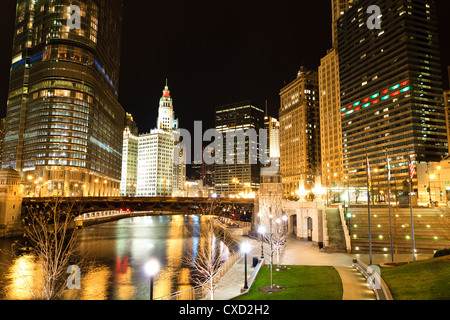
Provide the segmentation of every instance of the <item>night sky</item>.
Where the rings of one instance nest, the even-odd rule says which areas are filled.
[[[320,60],[331,46],[331,5],[329,0],[304,1],[295,0],[259,1],[248,0],[206,1],[147,1],[125,0],[124,9],[121,71],[119,99],[124,109],[135,117],[140,133],[145,133],[156,126],[157,109],[166,77],[174,100],[174,110],[180,121],[180,127],[192,130],[194,120],[203,120],[204,131],[214,126],[214,106],[250,99],[254,104],[264,110],[264,101],[268,100],[269,114],[278,118],[279,92],[283,85],[295,79],[298,69],[302,64],[309,68],[318,68]],[[0,54],[0,116],[5,117],[11,57],[11,49],[14,30],[15,0],[2,1],[2,12],[0,41],[3,45]],[[440,32],[444,85],[448,89],[446,66],[450,64],[450,46],[448,33],[450,29],[450,0],[437,0]]]

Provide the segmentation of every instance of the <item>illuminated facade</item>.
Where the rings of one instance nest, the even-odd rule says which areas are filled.
[[[341,122],[340,101],[339,64],[337,49],[331,49],[325,57],[321,60],[321,64],[319,68],[320,110],[321,152],[321,169],[322,185],[328,188],[334,188],[343,187],[345,180],[343,165],[342,132]]]
[[[121,171],[122,134],[124,122],[124,111],[118,101],[121,25],[123,0],[106,1],[102,0],[78,0],[80,29],[69,27],[67,23],[71,15],[70,8],[72,1],[66,0],[56,1],[44,0],[18,0],[7,112],[6,130],[2,168],[12,167],[20,173],[24,182],[28,185],[27,194],[33,196],[36,183],[41,189],[40,195],[89,196],[118,195]]]
[[[153,197],[160,197],[164,196],[164,191],[166,196],[171,196],[172,192],[174,170],[173,169],[173,163],[174,137],[172,132],[159,129],[155,129],[147,134],[139,135],[138,144],[138,158],[137,179],[136,196]]]
[[[259,140],[253,141],[253,139],[246,138],[243,146],[238,140],[231,151],[220,146],[215,152],[223,155],[224,160],[227,154],[231,154],[234,156],[232,165],[225,162],[215,164],[215,190],[218,195],[226,195],[236,194],[259,190],[261,165],[257,158],[259,153]],[[237,130],[242,129],[246,131],[250,129],[254,129],[259,138],[259,130],[264,128],[264,111],[252,105],[250,100],[216,107],[215,120],[215,129],[221,133],[225,145],[227,138],[227,134],[233,133]],[[245,159],[245,163],[238,163],[239,158]],[[250,157],[253,157],[250,162]]]
[[[448,90],[444,92],[444,99],[446,114],[447,132],[448,141],[450,141],[450,90]],[[449,154],[450,152],[450,143],[449,145]]]
[[[280,125],[279,121],[275,118],[269,116],[265,116],[264,121],[264,127],[267,131],[268,142],[267,147],[268,145],[268,156],[271,158],[278,158],[280,157],[279,134]]]
[[[334,48],[337,44],[338,39],[337,34],[337,22],[341,16],[345,14],[345,13],[352,5],[354,1],[355,0],[331,0],[332,12],[332,40],[333,46]]]
[[[437,24],[434,1],[413,0],[407,3],[397,0],[378,1],[382,14],[381,30],[369,30],[365,25],[368,16],[365,10],[373,2],[362,0],[345,13],[338,22],[338,46],[340,71],[341,108],[343,139],[344,171],[349,176],[352,186],[365,186],[367,177],[366,172],[366,152],[371,163],[372,179],[382,181],[373,194],[379,194],[386,185],[386,151],[390,160],[392,180],[399,182],[408,179],[408,156],[411,156],[413,163],[439,161],[448,153],[448,147],[444,108],[442,98],[442,83]],[[415,191],[417,191],[417,179],[414,179]]]
[[[450,90],[446,90],[445,92],[444,90],[444,102],[446,113],[447,132],[448,138],[449,143],[450,141]],[[450,86],[450,66],[448,66],[448,70],[449,84]],[[450,152],[450,142],[449,144],[449,154]]]
[[[321,177],[322,185],[328,188],[335,190],[344,186],[346,181],[343,168],[342,132],[340,111],[339,58],[337,48],[337,23],[339,19],[351,6],[354,1],[348,0],[331,0],[332,12],[332,42],[333,46],[321,60],[319,68],[319,84],[321,143]]]
[[[174,131],[178,129],[178,119],[175,118],[173,107],[173,100],[166,82],[159,105],[157,127],[146,134],[139,135],[138,140],[137,165],[136,190],[136,196],[155,197],[172,196],[173,192],[183,189],[185,180],[186,170],[185,161],[178,161],[178,165],[174,160],[175,140]],[[182,151],[176,156],[181,160],[185,159],[185,155]]]
[[[132,115],[127,113],[125,121],[125,127],[123,135],[122,165],[122,170],[120,188],[120,196],[133,196],[136,194],[137,180],[137,173],[138,151],[138,131],[137,126],[133,119]]]
[[[314,189],[316,176],[320,170],[320,133],[318,73],[314,71],[310,71],[303,68],[298,72],[297,78],[280,91],[281,107],[279,112],[280,130],[280,169],[282,176],[282,183],[285,196],[295,196],[296,193]]]

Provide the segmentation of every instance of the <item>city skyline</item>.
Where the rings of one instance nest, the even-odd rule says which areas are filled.
[[[385,0],[263,1],[192,2],[170,1],[154,3],[125,0],[9,0],[18,4],[4,9],[16,20],[6,21],[1,41],[11,43],[11,55],[0,51],[0,100],[6,99],[0,121],[0,300],[225,300],[437,300],[450,297],[450,127],[450,47],[446,14],[450,13],[448,0]],[[269,304],[238,304],[236,314],[254,314],[282,314]],[[178,309],[178,315],[205,315],[203,310],[187,305]],[[209,318],[222,310],[205,307]],[[8,64],[8,83],[1,75]],[[13,38],[4,39],[11,27]],[[411,286],[411,275],[418,281]]]
[[[280,104],[279,89],[295,79],[296,73],[302,64],[309,68],[317,69],[321,59],[331,47],[332,33],[330,29],[331,9],[328,5],[322,6],[318,3],[297,3],[290,1],[273,4],[266,2],[254,7],[253,0],[240,5],[239,10],[233,10],[233,3],[223,4],[220,11],[197,3],[191,7],[175,2],[140,4],[137,12],[132,9],[139,1],[124,3],[123,33],[119,101],[124,109],[135,117],[140,132],[147,132],[152,128],[158,111],[156,105],[160,95],[160,87],[168,77],[169,85],[176,93],[179,119],[183,119],[182,127],[190,130],[195,120],[205,121],[204,127],[214,128],[214,107],[221,105],[249,99],[258,107],[264,108],[264,101],[268,101],[269,115],[277,118]],[[443,36],[449,23],[445,18],[445,12],[449,12],[449,2],[437,0],[439,31],[444,89],[448,88],[447,66],[450,62],[450,46]],[[2,104],[0,117],[5,117],[12,49],[0,52],[0,100]],[[11,14],[1,22],[4,31],[1,36],[7,48],[12,48],[15,8],[15,3],[6,5],[5,11]],[[146,37],[135,30],[143,29],[148,24]],[[308,12],[295,21],[297,11]],[[142,19],[146,14],[151,17],[152,23]],[[190,112],[192,109],[202,110],[202,114]]]

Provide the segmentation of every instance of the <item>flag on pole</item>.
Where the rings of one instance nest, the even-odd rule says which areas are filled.
[[[409,167],[410,177],[411,181],[414,177],[416,173],[415,168],[411,161],[410,157],[408,157]]]
[[[386,153],[387,165],[387,171],[388,181],[392,180],[391,179],[391,172],[389,159]]]
[[[367,160],[367,169],[368,185],[368,189],[371,190],[371,186],[372,184],[371,179],[370,164],[368,156],[366,156]]]

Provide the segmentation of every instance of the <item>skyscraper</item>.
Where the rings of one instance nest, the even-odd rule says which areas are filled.
[[[446,114],[447,134],[449,143],[449,154],[450,152],[450,89],[449,89],[445,91],[444,92],[444,101],[446,113]],[[448,66],[448,70],[449,84],[450,86],[450,66]]]
[[[255,191],[259,190],[261,164],[258,160],[259,142],[259,130],[264,128],[264,111],[252,105],[250,100],[216,107],[215,118],[215,129],[222,134],[224,143],[221,148],[215,150],[216,154],[222,154],[224,159],[230,154],[233,159],[232,163],[228,163],[224,160],[223,163],[215,164],[215,190],[218,195],[227,195],[249,191],[250,190]],[[247,138],[243,142],[236,139],[232,150],[224,147],[227,142],[227,138],[241,129],[246,132],[253,129],[256,133],[255,139]],[[245,163],[238,162],[240,158],[245,159]]]
[[[154,129],[149,133],[140,135],[138,141],[138,158],[137,179],[136,196],[154,197],[171,196],[172,192],[174,173],[173,163],[174,137],[172,132],[159,129]]]
[[[267,135],[268,141],[267,140],[268,152],[268,157],[273,158],[280,158],[280,154],[279,137],[280,124],[278,120],[276,118],[272,117],[266,115],[264,118],[264,127],[267,131]]]
[[[0,121],[0,163],[1,165],[3,154],[3,143],[5,135],[5,132],[6,118],[1,118]]]
[[[136,192],[137,182],[138,148],[138,129],[136,124],[133,119],[132,115],[126,112],[125,125],[123,136],[122,163],[122,168],[120,188],[120,196],[134,196]]]
[[[366,10],[374,2],[367,0],[360,0],[338,20],[338,46],[339,56],[344,169],[353,185],[366,185],[366,152],[370,160],[373,180],[386,175],[386,149],[391,162],[391,176],[397,181],[404,181],[408,176],[408,156],[412,157],[413,162],[439,161],[448,151],[445,115],[442,98],[442,83],[437,24],[434,1],[414,0],[409,1],[395,0],[383,0],[377,1],[382,16],[381,29],[369,29],[366,23],[370,16]]]
[[[76,0],[77,7],[71,7],[73,1],[65,0],[56,1],[44,0],[18,0],[10,80],[4,149],[3,168],[11,167],[20,172],[24,182],[40,181],[43,195],[118,195],[121,171],[122,134],[124,123],[124,111],[118,101],[122,10],[123,0]]]
[[[337,29],[338,31],[337,23],[340,17],[345,14],[345,13],[352,5],[354,1],[355,0],[331,0],[332,14],[332,45],[333,47],[337,46],[338,37],[337,36]]]
[[[302,67],[298,73],[296,79],[281,89],[280,95],[281,101],[281,105],[279,113],[280,129],[280,168],[284,193],[285,196],[289,196],[313,189],[315,185],[315,178],[320,170],[320,134],[318,73]]]
[[[341,187],[345,184],[345,179],[343,167],[343,158],[342,137],[340,93],[339,68],[339,57],[337,49],[337,23],[340,17],[350,8],[353,1],[349,0],[331,0],[332,12],[332,47],[322,59],[319,68],[319,85],[321,144],[321,181],[324,186],[335,189]]]
[[[150,197],[171,196],[173,191],[178,191],[183,188],[186,174],[185,155],[181,149],[179,154],[175,155],[175,135],[174,131],[178,128],[178,119],[175,118],[173,107],[173,100],[166,82],[159,104],[157,123],[157,127],[148,133],[139,135],[138,140],[136,190],[136,195]],[[179,161],[174,161],[174,157],[178,157]]]

